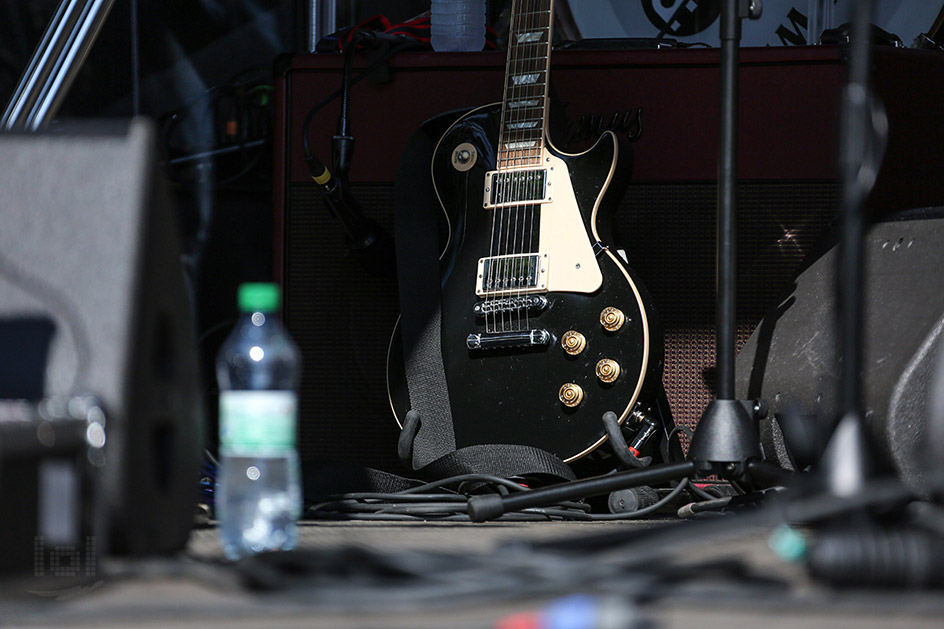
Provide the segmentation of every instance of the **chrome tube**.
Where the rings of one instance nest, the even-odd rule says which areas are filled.
[[[88,53],[95,41],[113,5],[115,0],[62,0],[44,33],[0,120],[0,129],[7,130],[19,129],[36,130],[46,125],[55,115]]]
[[[318,41],[325,36],[333,32],[337,29],[337,0],[310,0],[309,7],[308,52],[314,52]]]

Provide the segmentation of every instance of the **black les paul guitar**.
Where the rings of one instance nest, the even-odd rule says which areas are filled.
[[[570,462],[594,450],[606,440],[601,416],[613,410],[622,422],[637,404],[661,386],[662,338],[656,333],[641,285],[608,244],[603,217],[619,202],[629,175],[616,135],[607,131],[590,150],[575,156],[559,152],[547,139],[547,85],[553,12],[553,0],[514,0],[503,103],[475,109],[456,122],[440,139],[431,162],[434,186],[449,223],[450,241],[440,259],[443,271],[441,345],[457,446],[494,443],[531,445],[549,451]],[[392,409],[401,425],[410,406],[402,359],[395,331],[388,363],[388,387]]]

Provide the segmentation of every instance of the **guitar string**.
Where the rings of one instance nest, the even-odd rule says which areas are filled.
[[[531,23],[526,31],[528,73],[537,75],[539,80],[529,86],[529,92],[538,92],[537,96],[540,100],[538,108],[529,115],[522,114],[522,118],[527,124],[520,128],[522,139],[535,137],[535,130],[539,134],[535,140],[536,144],[531,153],[531,159],[526,161],[526,167],[537,172],[542,167],[541,158],[543,153],[544,131],[544,111],[545,103],[540,94],[547,82],[547,64],[549,60],[549,50],[544,50],[544,58],[542,64],[542,55],[538,54],[546,44],[544,38],[550,39],[551,21],[550,0],[536,0],[534,5],[530,6]],[[539,243],[536,251],[534,241],[535,216],[540,214],[540,206],[536,203],[529,203],[520,207],[522,211],[522,231],[521,254],[531,253],[540,254]],[[519,273],[518,296],[518,328],[525,330],[530,330],[530,309],[519,300],[526,292],[522,287],[524,277]],[[540,258],[537,256],[533,271],[535,279],[540,279]],[[526,188],[526,193],[532,192],[535,187],[522,182],[521,186]],[[539,121],[534,114],[541,114],[540,120],[536,127],[531,127],[530,123]],[[536,41],[532,37],[533,32],[539,34]],[[529,267],[521,266],[521,270],[528,271]],[[524,317],[524,326],[521,325],[522,313]]]
[[[498,295],[496,294],[500,263],[497,259],[501,249],[501,230],[503,219],[500,207],[492,207],[490,243],[485,281],[485,298],[484,302],[487,333],[498,332]],[[506,59],[505,82],[503,89],[503,102],[499,126],[496,172],[492,182],[491,197],[497,201],[503,197],[504,187],[501,175],[506,167],[506,155],[503,147],[506,140],[505,129],[511,113],[510,99],[512,95],[510,86],[514,81],[509,81],[513,71],[513,52],[512,39],[517,20],[517,7],[519,0],[513,0],[509,33],[509,49]]]
[[[499,132],[499,156],[498,173],[522,171],[531,166],[541,166],[547,75],[548,49],[537,55],[531,48],[550,47],[551,8],[538,6],[542,0],[516,0],[516,4],[525,3],[521,10],[513,9],[509,37],[509,55],[506,64],[505,98]],[[522,306],[521,297],[525,292],[524,277],[526,254],[533,253],[534,230],[535,217],[540,208],[534,203],[515,204],[531,190],[523,178],[499,176],[493,183],[497,199],[510,200],[512,205],[493,209],[489,270],[486,285],[486,331],[522,330],[521,319],[524,310],[525,329],[530,327],[528,307]],[[500,307],[501,300],[513,297],[517,305],[513,310]],[[527,123],[539,121],[538,138],[534,137],[534,130]],[[524,106],[523,102],[539,100],[539,106],[535,108]],[[527,114],[531,108],[542,114],[539,120]],[[529,39],[534,32],[544,32],[537,42]],[[544,80],[531,82],[524,78],[533,75]],[[535,67],[534,62],[543,59],[544,67]],[[490,302],[494,302],[495,315],[490,315]],[[540,277],[539,260],[533,272]],[[540,88],[544,95],[532,94]],[[535,141],[534,146],[526,146],[529,141]],[[518,239],[519,229],[521,233],[520,245]]]
[[[512,253],[515,261],[509,268],[512,281],[514,309],[509,309],[509,319],[514,319],[512,327],[517,330],[523,330],[521,297],[523,293],[523,273],[526,269],[524,261],[527,253],[524,240],[526,236],[525,224],[528,204],[519,203],[528,193],[524,171],[531,165],[526,155],[530,152],[528,125],[530,121],[527,107],[518,107],[513,130],[515,146],[520,149],[517,167],[521,169],[521,175],[514,179],[512,198],[516,203],[511,209],[512,219],[514,223],[514,234],[509,234],[512,238]],[[519,91],[525,94],[525,100],[530,100],[533,83],[526,78],[534,75],[533,61],[530,56],[532,44],[531,35],[535,30],[535,21],[534,0],[529,0],[523,13],[525,23],[516,35],[521,69],[517,74],[520,78]],[[521,242],[517,241],[519,228],[521,232]]]
[[[518,234],[519,230],[524,234],[521,218],[523,205],[519,203],[526,195],[525,175],[523,173],[514,179],[514,189],[512,197],[516,202],[512,210],[514,229],[512,241],[512,252],[515,261],[508,270],[512,276],[511,286],[514,290],[513,303],[517,306],[509,311],[509,319],[514,319],[511,328],[521,330],[521,317],[520,300],[522,292],[522,277],[524,248],[518,242]],[[519,74],[523,77],[533,74],[532,64],[528,58],[530,43],[527,35],[533,31],[534,24],[533,5],[534,0],[528,0],[524,24],[518,35],[520,45],[518,50],[521,68]],[[526,145],[527,137],[525,124],[528,120],[525,108],[519,107],[516,119],[515,136],[515,145],[521,147],[522,158],[528,149]],[[530,83],[522,78],[521,91],[525,93],[530,91]],[[528,168],[527,160],[521,158],[518,168]]]
[[[521,107],[512,107],[509,125],[506,129],[508,140],[508,153],[511,163],[511,169],[508,180],[503,180],[506,193],[503,198],[513,204],[503,209],[507,227],[504,242],[503,252],[506,257],[503,266],[502,298],[506,303],[513,298],[511,290],[517,286],[514,277],[518,263],[516,245],[518,214],[516,200],[520,198],[520,185],[514,174],[520,165],[517,158],[521,139],[519,131],[521,120]],[[528,0],[526,0],[518,16],[519,20],[510,44],[514,48],[515,64],[512,77],[508,77],[513,91],[513,103],[518,101],[524,85],[520,79],[527,71],[526,61],[523,57],[524,46],[520,35],[528,30]],[[517,327],[514,322],[515,314],[510,308],[501,308],[503,330],[513,330]]]
[[[495,200],[504,204],[509,191],[505,175],[509,166],[508,159],[510,147],[513,140],[510,130],[515,120],[515,110],[511,103],[515,96],[515,84],[514,77],[518,71],[517,48],[514,44],[515,33],[520,27],[519,20],[521,15],[515,10],[514,17],[514,23],[509,31],[509,57],[510,61],[509,72],[504,79],[507,98],[505,104],[507,111],[500,132],[500,149],[505,156],[503,166],[498,174],[498,196]],[[501,306],[504,290],[507,284],[507,258],[500,258],[495,261],[499,275],[499,282],[496,287],[496,326],[500,322],[499,331],[506,331],[505,313]],[[503,206],[494,208],[496,213],[500,218],[497,255],[502,256],[507,255],[506,233],[505,226],[508,216],[507,208]]]
[[[541,33],[543,22],[546,18],[541,5],[548,0],[537,0],[531,8],[531,23],[527,31],[529,35],[527,41],[527,62],[529,66],[528,73],[537,75],[538,79],[542,78],[542,68],[538,65],[539,61],[534,54],[534,48],[540,49],[541,43],[540,36],[536,42],[531,36],[532,33]],[[533,202],[521,207],[523,212],[521,253],[540,253],[534,251],[533,241],[534,217],[537,208]],[[519,328],[530,330],[530,313],[527,305],[518,301]],[[543,138],[537,137],[535,148],[539,150],[532,151],[532,158],[527,166],[532,170],[540,167],[541,143]],[[522,118],[528,123],[521,128],[523,138],[533,138],[535,134],[530,124],[535,119],[533,111],[530,115],[522,114]],[[519,277],[519,298],[526,293],[522,288],[523,278],[521,273]],[[538,80],[530,87],[529,91],[537,91],[536,86],[543,81]],[[523,180],[522,186],[527,188],[527,192],[533,191],[533,186],[526,185]],[[535,278],[539,278],[539,269],[535,268]],[[521,325],[521,314],[524,314],[524,326]],[[522,271],[530,271],[528,267],[522,266]],[[538,156],[536,165],[534,161],[534,153]]]
[[[516,152],[520,139],[517,132],[520,116],[519,108],[511,105],[517,101],[522,90],[522,82],[515,79],[524,75],[524,63],[521,58],[522,48],[521,34],[527,27],[527,16],[528,0],[521,0],[525,3],[516,14],[515,28],[509,32],[509,46],[514,59],[511,76],[506,77],[511,97],[507,105],[510,109],[507,125],[501,129],[506,138],[505,148],[507,157],[506,166],[510,166],[507,179],[503,176],[501,182],[503,200],[513,202],[518,192],[513,173],[517,167]],[[501,240],[502,254],[507,257],[502,258],[501,266],[502,272],[499,300],[510,298],[509,290],[515,263],[514,255],[513,224],[517,217],[515,205],[502,207],[502,224],[507,227]],[[509,331],[513,329],[513,312],[499,306],[498,310],[501,314],[501,331]]]
[[[509,208],[509,223],[513,225],[513,229],[509,233],[509,252],[513,257],[508,269],[511,282],[509,288],[514,288],[514,294],[509,294],[507,298],[515,305],[515,300],[520,299],[520,289],[521,253],[518,249],[518,231],[522,194],[522,180],[516,176],[512,181],[512,199],[515,204]],[[525,54],[528,44],[525,34],[532,30],[530,11],[526,10],[522,15],[524,18],[522,27],[515,35],[520,64],[519,71],[515,74],[522,79],[518,84],[520,92],[526,92],[528,82],[523,78],[530,74],[531,69]],[[524,136],[522,132],[524,119],[522,108],[518,106],[514,120],[514,125],[511,130],[515,147],[523,147],[522,143]],[[520,330],[520,308],[508,308],[509,328]],[[525,9],[531,9],[526,4]]]
[[[539,25],[537,30],[544,32],[535,44],[536,52],[544,54],[537,54],[542,85],[539,96],[540,101],[537,113],[540,117],[538,124],[538,145],[541,150],[537,151],[537,169],[544,168],[543,160],[545,136],[544,135],[547,117],[547,85],[550,72],[551,38],[554,23],[553,0],[541,0]],[[535,217],[541,217],[541,206],[537,204],[531,204],[528,209],[529,228],[528,232],[529,250],[535,250],[535,253],[540,254],[540,230],[538,231],[537,246],[535,246]],[[525,306],[525,320],[527,329],[531,328],[530,310]],[[534,270],[535,278],[541,279],[540,255],[537,259],[537,266]]]

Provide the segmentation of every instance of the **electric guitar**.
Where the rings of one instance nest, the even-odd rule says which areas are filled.
[[[604,216],[619,202],[628,180],[629,157],[613,132],[606,132],[589,151],[575,155],[561,153],[547,139],[549,69],[553,15],[553,0],[514,0],[503,102],[473,110],[454,123],[438,142],[431,162],[434,187],[449,224],[449,241],[439,260],[443,269],[441,347],[457,447],[492,443],[521,444],[542,448],[569,462],[590,453],[607,439],[601,415],[612,410],[622,423],[640,402],[661,386],[662,346],[641,283],[610,247]],[[397,326],[388,356],[387,381],[391,406],[401,428],[410,405]]]

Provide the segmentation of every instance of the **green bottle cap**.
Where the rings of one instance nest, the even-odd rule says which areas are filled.
[[[241,312],[254,312],[258,311],[267,312],[273,312],[278,310],[280,305],[281,296],[280,285],[273,283],[244,283],[239,286],[238,295],[238,305]]]

